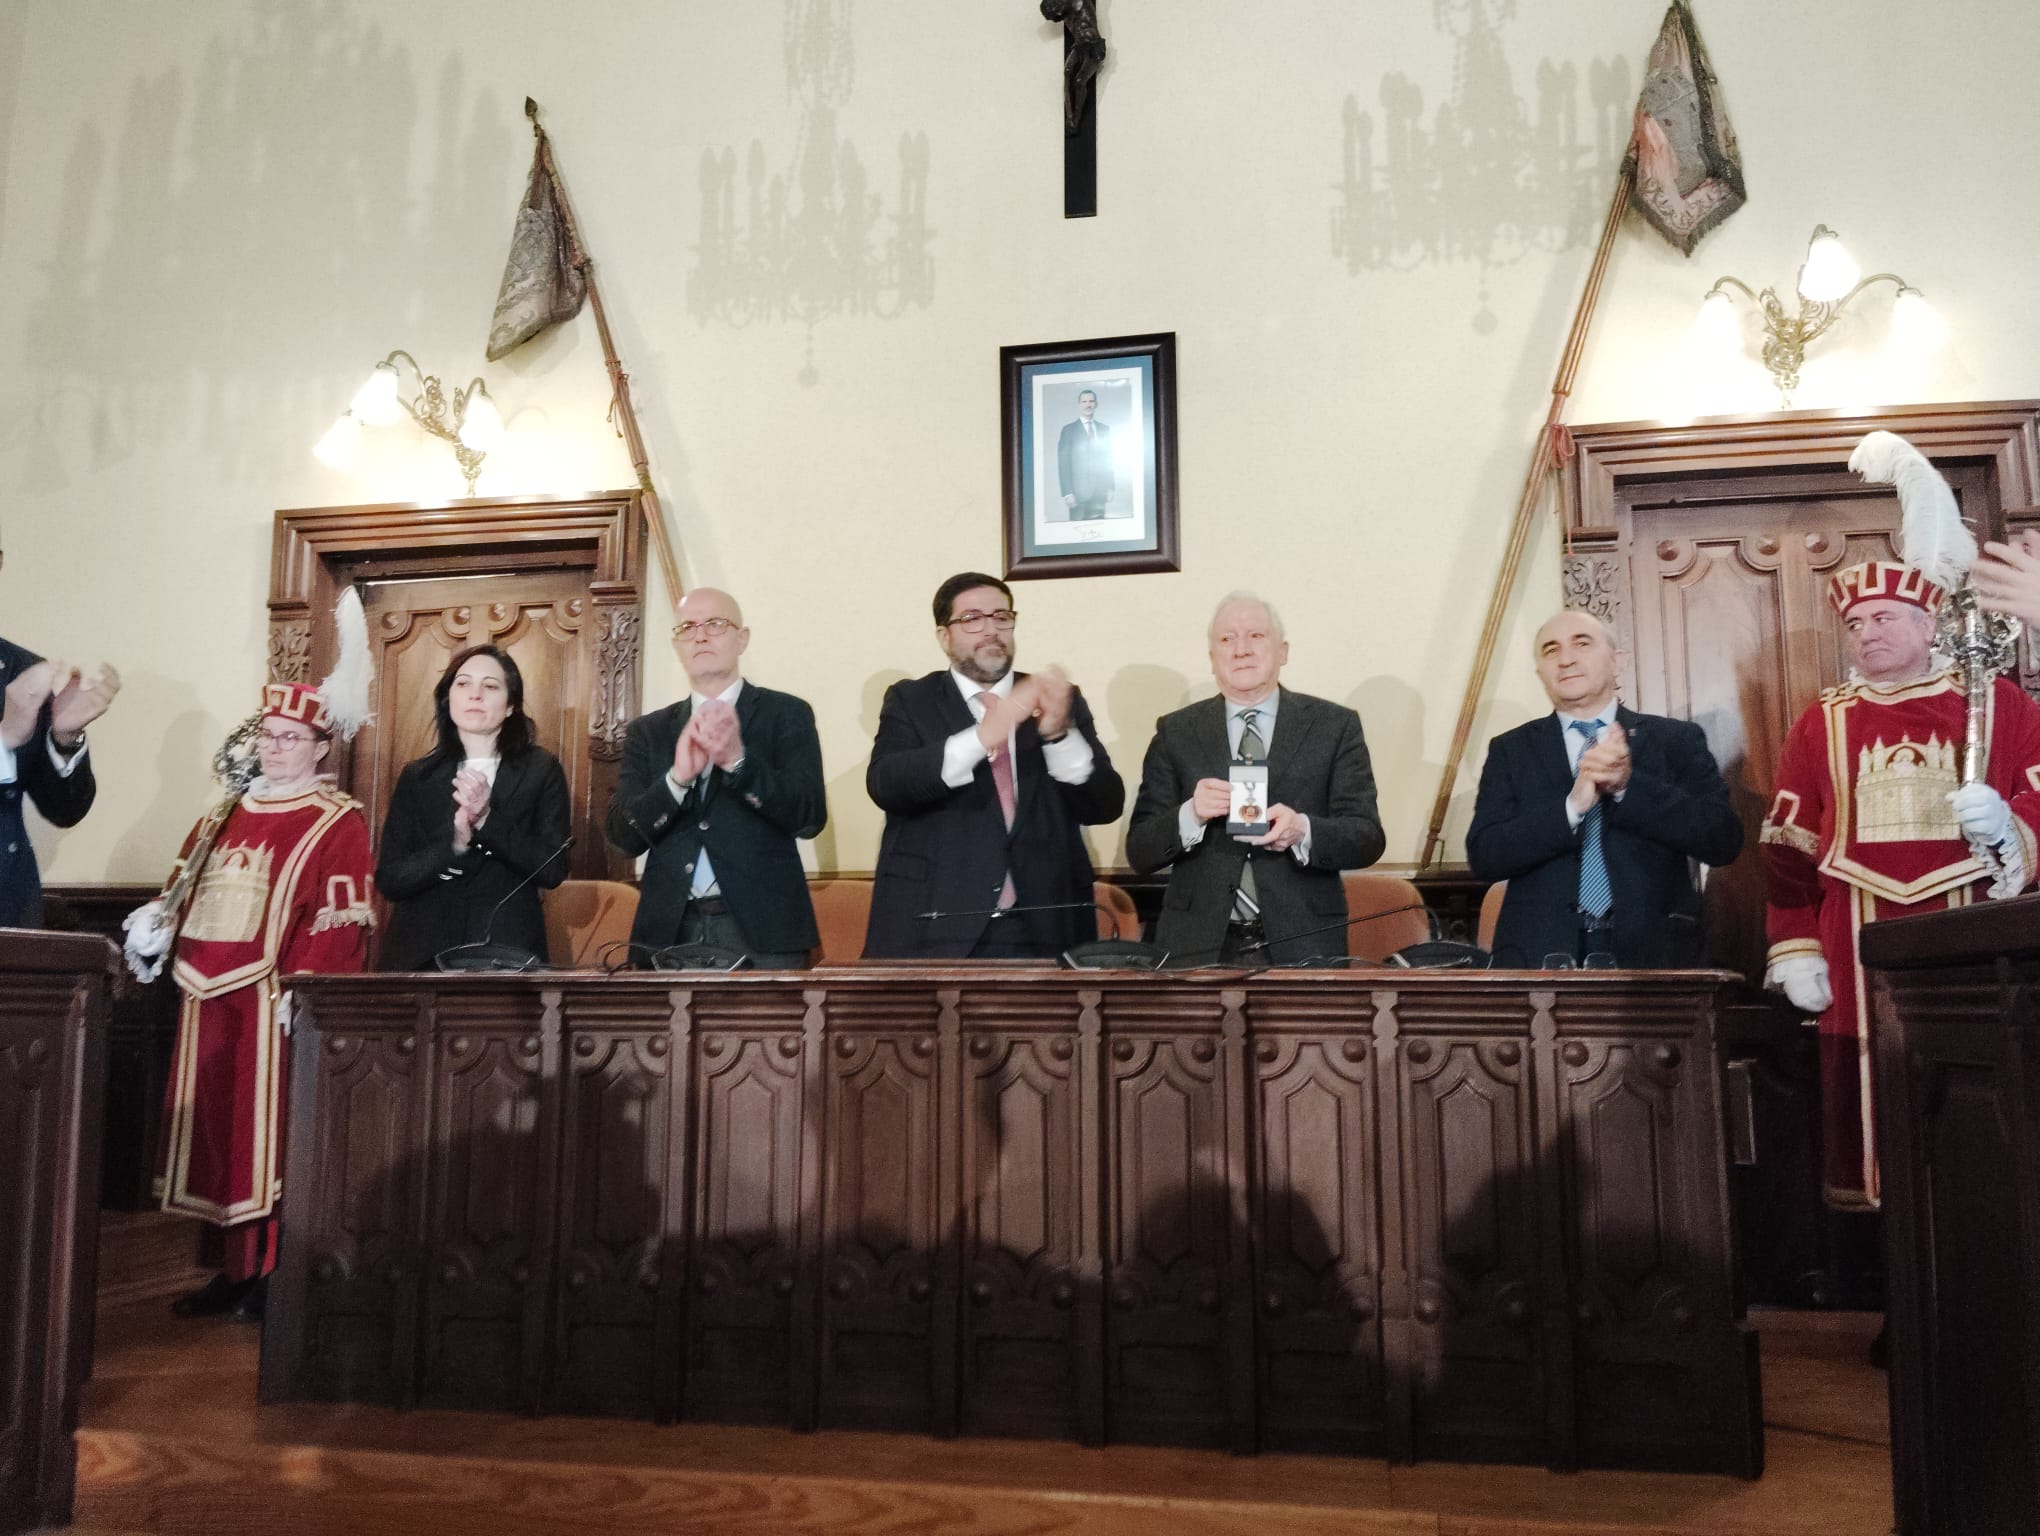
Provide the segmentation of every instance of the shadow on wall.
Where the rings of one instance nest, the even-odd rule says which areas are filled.
[[[1489,307],[1488,274],[1531,253],[1582,247],[1596,238],[1628,139],[1635,96],[1628,61],[1620,55],[1590,63],[1585,72],[1589,125],[1581,129],[1580,71],[1572,62],[1540,61],[1535,69],[1535,103],[1519,95],[1500,31],[1514,16],[1513,0],[1441,0],[1435,11],[1438,26],[1453,37],[1454,64],[1452,90],[1426,123],[1423,89],[1403,73],[1387,72],[1379,84],[1379,120],[1350,94],[1343,105],[1341,136],[1342,173],[1331,214],[1331,253],[1353,274],[1470,260],[1481,270],[1473,330],[1485,336],[1499,321]]]
[[[1103,745],[1126,785],[1128,813],[1117,827],[1086,830],[1108,833],[1113,840],[1108,852],[1093,844],[1093,862],[1103,866],[1127,867],[1126,830],[1139,792],[1145,755],[1160,717],[1192,702],[1192,685],[1188,677],[1173,668],[1136,663],[1117,670],[1106,682],[1102,713],[1097,700],[1092,701]],[[1107,729],[1119,733],[1108,738]]]
[[[310,439],[334,411],[334,381],[292,363],[300,357],[369,358],[359,316],[387,314],[392,330],[431,312],[438,296],[428,274],[444,268],[465,281],[467,255],[493,278],[511,217],[506,189],[529,138],[514,101],[468,85],[460,58],[448,57],[428,93],[408,52],[340,6],[271,7],[216,32],[196,72],[171,67],[132,81],[125,115],[111,143],[100,123],[81,123],[72,139],[58,213],[22,263],[46,274],[23,343],[34,413],[30,456],[73,440],[68,416],[81,412],[97,470],[174,442],[201,445],[220,484],[267,484],[298,470]],[[61,463],[34,471],[46,487],[69,479]],[[432,266],[392,258],[406,248],[437,253]],[[473,355],[479,360],[487,307],[474,314]],[[303,439],[274,427],[300,415],[307,425]],[[429,166],[416,184],[412,164]]]
[[[1376,780],[1377,797],[1388,843],[1383,859],[1390,864],[1421,859],[1423,830],[1443,763],[1421,756],[1425,742],[1426,700],[1424,694],[1404,679],[1384,674],[1365,680],[1343,700],[1360,717]],[[1415,823],[1393,816],[1381,787],[1390,782],[1404,787],[1418,813]],[[1447,824],[1457,824],[1463,799],[1465,816],[1470,817],[1473,781],[1462,776]]]
[[[105,870],[131,871],[142,884],[167,880],[183,836],[224,793],[209,771],[211,759],[233,726],[220,724],[198,705],[193,687],[159,674],[138,674],[124,680],[131,695],[167,704],[172,712],[151,769],[136,761],[95,761],[101,807],[136,805],[105,861]],[[111,780],[134,786],[145,777],[153,792],[144,805],[120,792]],[[203,786],[192,800],[194,770],[199,770]]]
[[[797,380],[806,387],[820,381],[814,358],[814,331],[822,320],[854,316],[888,319],[934,302],[934,266],[926,200],[930,156],[926,131],[902,131],[898,147],[898,181],[889,210],[882,191],[874,188],[856,143],[839,135],[836,116],[853,92],[855,53],[850,0],[783,0],[787,89],[799,104],[799,118],[784,168],[771,168],[764,143],[753,140],[741,168],[733,147],[704,148],[700,169],[700,225],[694,265],[687,276],[687,306],[698,321],[742,326],[756,322],[795,321],[805,328],[805,358]]]
[[[835,874],[843,869],[838,833],[844,806],[869,804],[865,784],[870,755],[868,744],[876,737],[880,713],[886,692],[896,683],[907,679],[911,675],[895,667],[871,674],[864,683],[860,695],[859,725],[867,746],[850,767],[827,782],[827,797],[830,810],[829,822],[813,842],[817,868],[823,874]],[[866,857],[875,861],[875,845]]]

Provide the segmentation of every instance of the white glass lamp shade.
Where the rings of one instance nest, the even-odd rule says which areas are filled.
[[[1728,294],[1718,291],[1707,295],[1694,318],[1694,337],[1704,351],[1716,354],[1728,354],[1740,351],[1742,344],[1741,321]]]
[[[373,426],[386,426],[401,420],[403,409],[398,394],[399,380],[397,371],[391,363],[379,363],[350,401],[349,412],[358,422]]]
[[[1933,351],[1943,345],[1949,337],[1949,328],[1946,321],[1918,290],[1907,288],[1900,291],[1895,300],[1892,319],[1894,339],[1901,345],[1915,351]]]
[[[1798,293],[1807,300],[1816,303],[1831,303],[1844,297],[1855,287],[1861,276],[1860,268],[1833,231],[1822,226],[1816,229],[1798,279]]]
[[[313,447],[314,456],[323,464],[335,470],[346,470],[352,466],[358,453],[361,434],[361,423],[349,412],[340,416]]]
[[[502,440],[505,430],[502,418],[482,383],[477,379],[470,387],[458,433],[460,442],[469,449],[485,454],[493,450]]]

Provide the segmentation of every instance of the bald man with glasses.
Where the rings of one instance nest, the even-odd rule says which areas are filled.
[[[626,856],[646,855],[632,937],[638,962],[675,943],[702,943],[747,954],[756,969],[804,968],[820,939],[797,840],[816,836],[827,820],[820,744],[812,708],[799,697],[755,685],[740,674],[750,635],[734,597],[717,589],[697,588],[682,599],[673,643],[691,684],[690,697],[633,721],[627,731],[618,784],[605,824],[608,840]]]
[[[1080,693],[1057,668],[1030,675],[1014,670],[1017,618],[1010,589],[995,577],[966,571],[944,581],[933,599],[936,639],[951,665],[887,691],[867,775],[870,797],[886,813],[865,950],[867,958],[978,959],[1051,958],[1097,932],[1091,908],[1094,875],[1080,828],[1117,820],[1126,797]]]

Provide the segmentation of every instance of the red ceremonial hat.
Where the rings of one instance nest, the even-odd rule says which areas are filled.
[[[265,716],[278,716],[311,727],[324,737],[334,733],[334,717],[325,699],[310,685],[298,682],[264,684],[261,713]]]
[[[1851,565],[1836,573],[1829,582],[1829,600],[1838,614],[1845,615],[1857,604],[1872,600],[1898,601],[1917,607],[1930,614],[1937,611],[1945,596],[1944,590],[1917,568],[1897,561],[1879,560]]]

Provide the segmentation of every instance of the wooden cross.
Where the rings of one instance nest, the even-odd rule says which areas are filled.
[[[1064,27],[1064,210],[1066,218],[1091,217],[1097,213],[1096,100],[1095,80],[1108,50],[1098,28],[1093,0],[1040,0],[1040,14]]]

